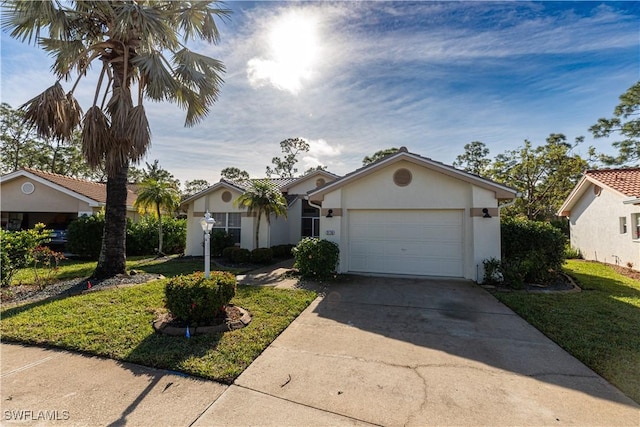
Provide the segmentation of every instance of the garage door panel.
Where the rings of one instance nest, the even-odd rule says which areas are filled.
[[[350,244],[349,249],[350,271],[378,273],[424,275],[434,275],[458,277],[462,276],[463,253],[462,210],[424,210],[420,211],[392,210],[366,211],[353,210],[349,212],[349,228]]]

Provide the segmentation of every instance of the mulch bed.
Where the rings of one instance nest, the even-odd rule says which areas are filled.
[[[567,292],[580,292],[581,288],[577,285],[571,277],[563,273],[564,274],[559,274],[553,282],[546,284],[538,284],[526,283],[521,287],[516,288],[505,285],[492,286],[490,285],[482,285],[483,287],[492,291],[503,292],[519,292],[542,293],[551,293],[558,292],[562,293]]]
[[[189,336],[193,335],[214,334],[242,328],[248,325],[252,319],[252,315],[245,309],[230,304],[225,307],[224,313],[214,317],[206,324],[200,324],[196,326],[191,325],[173,318],[170,313],[165,313],[159,316],[153,323],[153,327],[156,332],[172,336],[183,336],[187,335],[187,329],[189,332]]]
[[[8,304],[34,302],[47,299],[67,297],[93,291],[110,288],[129,286],[147,283],[152,280],[163,278],[160,274],[143,273],[121,275],[111,278],[100,280],[94,278],[74,279],[54,283],[41,288],[36,285],[19,285],[0,289],[0,299],[3,304]]]

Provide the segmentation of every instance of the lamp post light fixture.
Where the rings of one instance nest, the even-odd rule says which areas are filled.
[[[204,258],[205,278],[209,279],[210,275],[210,234],[216,222],[207,210],[204,216],[200,221],[200,224],[205,235],[204,246]]]

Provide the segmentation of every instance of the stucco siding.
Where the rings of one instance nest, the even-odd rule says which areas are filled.
[[[10,181],[2,183],[1,200],[1,205],[2,211],[7,212],[87,212],[92,210],[89,204],[69,195],[63,193],[36,181],[23,177],[19,177]],[[21,186],[27,182],[31,182],[34,186],[34,191],[30,194],[24,194],[21,190]]]
[[[349,202],[349,209],[384,209],[391,208],[418,209],[428,207],[436,207],[440,209],[457,209],[470,207],[471,201],[471,185],[431,170],[402,160],[343,187],[344,196]],[[412,180],[410,184],[404,187],[397,186],[393,180],[393,174],[400,168],[408,169],[412,175]],[[323,202],[323,207],[328,207]]]
[[[634,241],[632,232],[633,222],[632,214],[640,212],[640,206],[623,204],[623,197],[604,188],[599,196],[595,196],[592,183],[577,203],[571,208],[570,219],[571,246],[579,250],[585,259],[620,265],[631,263],[636,271],[640,266],[640,242]],[[621,234],[620,217],[626,218],[627,232]]]
[[[479,209],[488,208],[497,213],[498,203],[495,192],[482,188],[410,162],[402,161],[393,164],[358,179],[324,195],[323,209],[341,209],[341,215],[332,218],[320,217],[320,237],[337,243],[340,247],[340,257],[339,272],[350,272],[350,213],[360,209],[409,211],[414,210],[461,212],[462,220],[460,232],[463,240],[461,258],[463,277],[474,280],[481,280],[484,275],[482,261],[489,258],[500,258],[500,226],[499,215],[493,215],[490,219],[472,215],[473,208]],[[411,183],[403,188],[394,183],[393,175],[400,168],[407,168],[411,173]]]

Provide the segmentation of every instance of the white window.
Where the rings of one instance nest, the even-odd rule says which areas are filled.
[[[319,237],[319,232],[320,228],[319,223],[319,215],[320,213],[318,209],[310,205],[307,200],[302,200],[302,206],[301,227],[302,225],[301,234],[302,237]]]
[[[633,239],[640,239],[640,213],[635,213],[631,215],[632,221],[632,235]]]
[[[626,234],[627,232],[627,217],[620,217],[619,220],[620,230],[620,234]]]
[[[215,213],[215,211],[212,215],[216,222],[214,226],[214,230],[221,230],[226,232],[234,238],[234,242],[240,244],[241,228],[241,213]]]

